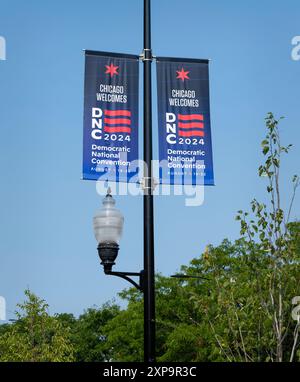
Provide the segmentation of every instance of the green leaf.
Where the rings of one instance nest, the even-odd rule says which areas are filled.
[[[264,146],[263,150],[263,154],[266,155],[269,151],[269,146]]]

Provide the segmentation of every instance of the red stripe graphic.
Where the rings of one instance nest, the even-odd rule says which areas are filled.
[[[186,137],[190,137],[195,136],[204,137],[204,131],[179,131],[179,136]]]
[[[199,123],[195,122],[189,123],[183,123],[179,122],[178,124],[179,128],[187,129],[190,128],[204,128],[204,123]]]
[[[127,110],[115,110],[113,111],[109,110],[105,110],[105,115],[110,116],[126,116],[131,117],[131,112]]]
[[[179,114],[178,115],[178,119],[183,121],[198,120],[202,121],[204,120],[204,116],[200,114],[183,115]]]
[[[112,125],[113,124],[123,124],[130,125],[131,123],[132,122],[128,119],[113,118],[109,119],[110,118],[104,118],[104,123]]]
[[[110,133],[131,133],[131,128],[127,127],[117,126],[119,127],[113,127],[105,126],[104,129],[105,132]]]

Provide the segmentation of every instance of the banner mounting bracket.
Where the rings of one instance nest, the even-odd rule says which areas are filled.
[[[147,49],[146,47],[140,55],[139,54],[139,59],[144,62],[147,61],[151,61],[151,62],[157,59],[157,56],[153,55],[152,53],[152,49]]]
[[[139,182],[138,182],[141,187],[142,191],[151,190],[152,193],[159,184],[159,183],[156,178],[144,177],[140,179]]]

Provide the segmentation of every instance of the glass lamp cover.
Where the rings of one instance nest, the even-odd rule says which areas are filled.
[[[123,230],[124,218],[122,214],[115,206],[115,200],[109,193],[103,200],[103,207],[98,211],[94,217],[93,222],[95,237],[98,243],[102,243],[106,242],[119,244]]]

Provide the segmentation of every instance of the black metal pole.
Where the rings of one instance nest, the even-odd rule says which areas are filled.
[[[151,47],[151,17],[150,0],[144,0],[144,90],[144,160],[145,164],[144,185],[144,272],[144,358],[145,362],[155,362],[155,290],[154,267],[154,223],[153,202],[152,155],[152,81],[151,70],[153,57]]]

